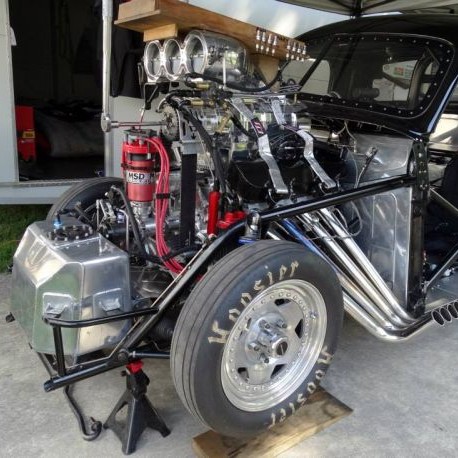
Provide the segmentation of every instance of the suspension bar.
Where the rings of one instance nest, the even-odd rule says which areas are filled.
[[[175,285],[157,306],[157,313],[150,317],[146,317],[125,336],[118,345],[116,349],[108,358],[89,366],[77,366],[68,370],[64,376],[54,376],[44,384],[45,391],[51,391],[81,380],[97,375],[126,364],[126,356],[133,353],[128,350],[136,348],[148,333],[157,323],[168,308],[175,303],[180,297],[192,284],[205,267],[212,261],[216,253],[230,240],[240,235],[246,223],[242,221],[235,224],[211,243],[193,263],[187,267],[185,272]],[[291,204],[286,206],[265,211],[260,213],[262,223],[268,223],[277,221],[331,206],[338,205],[361,198],[366,197],[387,191],[412,185],[416,179],[406,174],[398,177],[392,178],[345,191],[316,198],[303,202]]]

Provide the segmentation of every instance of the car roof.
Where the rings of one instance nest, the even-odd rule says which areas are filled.
[[[390,34],[416,36],[422,37],[422,42],[430,37],[439,40],[445,40],[454,51],[448,70],[442,80],[435,95],[425,110],[420,114],[414,114],[410,117],[399,118],[391,114],[384,114],[372,112],[361,108],[338,106],[337,102],[326,101],[313,103],[308,100],[310,112],[321,113],[325,116],[338,116],[359,121],[379,124],[414,137],[420,137],[433,131],[452,91],[458,78],[458,54],[455,50],[458,46],[458,16],[439,14],[395,14],[357,18],[331,24],[315,29],[298,37],[307,44],[313,45],[314,40],[318,45],[318,52],[323,46],[323,41],[341,35],[359,35],[364,34],[385,35]]]
[[[448,41],[458,47],[458,16],[450,14],[392,14],[351,19],[331,24],[307,32],[299,37],[303,41],[309,41],[331,35],[337,34],[384,33],[418,35],[434,37]]]

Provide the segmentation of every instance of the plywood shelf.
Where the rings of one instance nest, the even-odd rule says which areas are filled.
[[[265,29],[260,29],[253,25],[176,0],[133,0],[120,4],[118,18],[115,23],[117,26],[144,33],[144,37],[147,41],[155,37],[155,29],[161,28],[162,33],[166,26],[173,26],[168,33],[174,36],[180,33],[185,33],[193,29],[203,29],[231,36],[244,44],[250,52],[272,56],[279,59],[289,58],[293,54],[292,49],[303,48],[303,44],[299,42]],[[274,36],[277,44],[273,46]],[[163,33],[158,38],[165,38]],[[258,39],[264,37],[264,41]]]

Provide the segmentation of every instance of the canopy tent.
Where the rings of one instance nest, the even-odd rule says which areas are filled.
[[[305,7],[356,17],[363,15],[393,12],[411,12],[427,10],[428,12],[447,13],[458,13],[458,5],[457,0],[277,0],[283,2]]]

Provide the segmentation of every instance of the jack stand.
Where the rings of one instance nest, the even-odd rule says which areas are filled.
[[[149,383],[149,379],[142,370],[143,365],[143,361],[136,361],[126,365],[126,390],[115,406],[104,425],[105,429],[110,428],[118,437],[122,443],[122,450],[124,454],[128,455],[134,452],[136,448],[137,441],[146,427],[159,431],[164,438],[171,433],[164,422],[146,396],[147,387]],[[127,416],[125,420],[121,422],[116,419],[116,414],[127,405]]]

